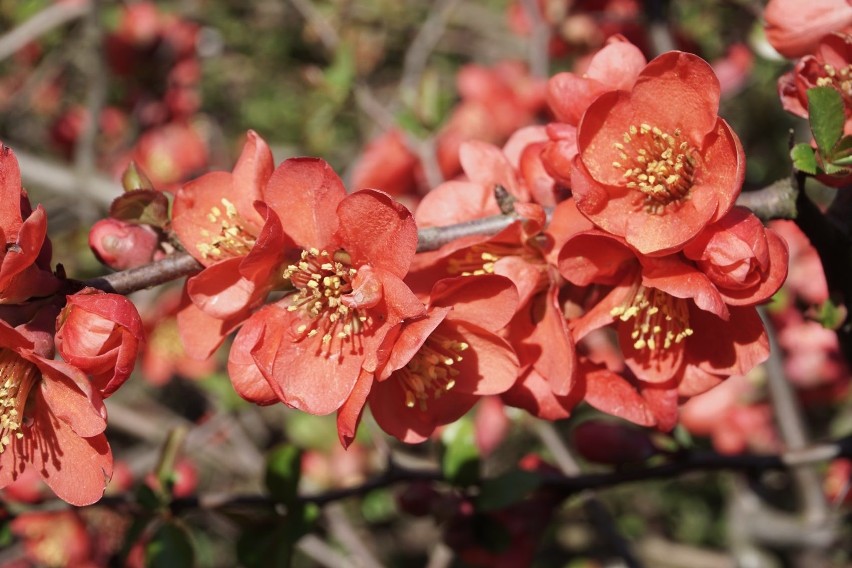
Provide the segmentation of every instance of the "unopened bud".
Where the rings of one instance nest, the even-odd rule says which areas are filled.
[[[147,225],[137,225],[123,222],[119,220],[109,218],[98,221],[92,228],[89,235],[89,244],[96,257],[104,264],[115,270],[123,270],[147,264],[154,260],[156,254],[159,250],[160,238],[156,231]]]

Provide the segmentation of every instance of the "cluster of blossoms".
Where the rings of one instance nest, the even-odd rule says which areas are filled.
[[[78,505],[90,504],[100,499],[113,470],[112,454],[104,433],[107,416],[103,401],[120,387],[132,372],[143,337],[141,321],[132,303],[122,296],[84,288],[50,271],[51,245],[46,236],[47,218],[41,205],[33,210],[22,186],[17,160],[9,148],[0,147],[0,223],[5,242],[0,268],[0,461],[0,488],[9,485],[30,470],[35,470],[53,491],[67,502]],[[62,359],[55,358],[57,350]]]
[[[458,152],[464,177],[445,182],[423,197],[413,214],[380,190],[366,189],[348,194],[339,178],[322,159],[294,158],[275,166],[267,144],[252,132],[232,173],[213,172],[184,185],[175,195],[172,228],[183,246],[206,268],[188,281],[176,321],[188,352],[206,358],[237,328],[227,367],[237,393],[256,404],[282,403],[313,414],[338,413],[338,431],[344,446],[352,440],[365,405],[385,431],[407,442],[425,441],[438,427],[460,418],[484,395],[500,395],[503,402],[547,419],[566,418],[580,401],[641,425],[670,429],[676,424],[679,402],[714,387],[730,375],[744,375],[768,356],[768,341],[756,308],[778,290],[787,274],[787,250],[782,240],[747,210],[734,206],[744,178],[744,157],[738,138],[718,113],[720,86],[710,66],[695,55],[671,51],[648,63],[637,47],[616,36],[592,59],[584,76],[561,73],[549,81],[547,101],[558,122],[516,131],[502,150],[486,142],[466,141]],[[513,222],[496,235],[462,237],[435,251],[417,253],[417,228],[438,227],[500,214],[510,205]],[[603,328],[614,329],[617,347]]]

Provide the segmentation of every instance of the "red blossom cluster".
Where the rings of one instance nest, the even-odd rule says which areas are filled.
[[[501,395],[503,402],[547,419],[566,418],[580,401],[641,425],[670,429],[676,424],[679,403],[759,364],[768,356],[768,341],[756,308],[779,288],[787,274],[787,250],[782,240],[746,209],[733,207],[744,177],[744,156],[737,136],[718,115],[720,86],[710,66],[695,55],[671,51],[646,64],[641,51],[617,37],[593,58],[585,75],[559,74],[548,83],[548,102],[559,123],[518,130],[503,150],[480,140],[462,143],[458,155],[464,177],[445,182],[426,195],[413,214],[381,192],[370,188],[348,194],[339,178],[322,159],[292,158],[275,167],[268,145],[252,131],[232,172],[213,172],[184,185],[175,196],[172,227],[182,245],[206,268],[186,282],[185,300],[176,320],[188,352],[207,357],[237,328],[227,367],[237,393],[258,405],[280,402],[313,414],[337,413],[341,443],[350,444],[366,405],[384,430],[407,443],[426,440],[438,427],[460,418],[484,395]],[[497,235],[464,237],[431,252],[416,254],[418,228],[437,227],[500,214],[509,202],[516,220]],[[600,330],[614,328],[617,347]]]
[[[141,321],[132,303],[123,296],[87,289],[65,295],[74,286],[50,271],[51,245],[46,236],[47,220],[42,206],[32,209],[26,192],[22,188],[17,160],[9,148],[0,147],[0,224],[6,242],[0,268],[0,302],[3,308],[0,323],[0,472],[0,488],[9,485],[30,469],[35,470],[58,496],[72,504],[83,505],[99,500],[113,471],[112,454],[104,433],[107,417],[103,399],[109,396],[127,380],[134,367],[140,343],[144,340]]]

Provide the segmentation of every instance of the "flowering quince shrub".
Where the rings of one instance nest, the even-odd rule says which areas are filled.
[[[106,217],[87,227],[90,250],[113,274],[78,280],[54,255],[45,207],[31,204],[15,152],[0,144],[0,421],[0,520],[19,543],[26,566],[194,565],[192,511],[220,509],[239,526],[234,555],[221,563],[254,567],[287,562],[295,549],[318,554],[305,534],[327,532],[350,547],[336,513],[318,515],[318,506],[401,483],[395,499],[364,501],[361,516],[376,527],[400,512],[434,519],[457,560],[469,566],[531,566],[550,521],[564,517],[563,502],[577,492],[697,469],[782,469],[808,447],[786,428],[800,413],[842,415],[821,430],[836,438],[816,454],[833,458],[828,477],[797,492],[843,501],[852,445],[848,436],[852,336],[847,319],[852,288],[849,196],[852,173],[852,8],[847,0],[769,1],[764,14],[766,39],[782,56],[800,58],[779,74],[776,107],[808,122],[811,139],[790,148],[793,176],[755,190],[770,165],[748,162],[728,100],[752,88],[747,76],[760,46],[736,42],[712,65],[690,49],[662,51],[641,24],[642,2],[510,2],[511,30],[540,44],[528,63],[465,64],[455,76],[459,102],[444,109],[432,78],[404,79],[400,107],[376,105],[364,74],[378,39],[361,29],[342,35],[314,20],[302,36],[316,36],[335,57],[329,69],[306,65],[300,73],[326,91],[316,121],[344,121],[351,97],[384,127],[356,157],[343,145],[337,157],[281,156],[281,145],[253,123],[230,164],[211,116],[202,118],[202,51],[219,54],[215,32],[141,1],[115,7],[109,27],[95,44],[105,46],[104,66],[126,83],[96,110],[67,104],[42,116],[60,155],[94,163],[119,172],[124,193],[113,198]],[[162,444],[158,455],[128,453],[112,429]],[[574,65],[547,78],[549,58],[571,54]],[[53,5],[59,12],[96,8],[76,0]],[[207,488],[223,486],[237,496],[206,500]],[[248,97],[241,129],[262,109]],[[790,534],[812,534],[828,528],[791,524]],[[559,467],[549,464],[530,437],[533,431]],[[54,496],[81,509],[60,509],[44,504]],[[95,120],[102,131],[96,145],[88,141]],[[607,509],[588,499],[590,518]],[[20,59],[32,66],[39,43]],[[178,280],[162,292],[143,289]],[[341,154],[352,167],[334,169]],[[827,186],[807,194],[805,182]],[[261,469],[265,494],[256,495]],[[289,99],[275,102],[291,114]]]

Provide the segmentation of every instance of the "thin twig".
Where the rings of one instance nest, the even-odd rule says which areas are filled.
[[[15,148],[14,150],[25,186],[39,187],[53,194],[87,199],[100,206],[107,206],[122,193],[122,188],[118,183],[104,176],[95,174],[88,177],[86,185],[78,188],[77,178],[75,172],[65,165],[45,159]]]
[[[405,54],[399,89],[404,100],[412,100],[414,95],[418,88],[429,58],[443,36],[447,24],[452,13],[459,4],[461,0],[438,0],[435,5],[430,8],[430,14],[426,21],[420,26],[417,34],[411,42]]]
[[[4,60],[31,42],[54,29],[83,16],[90,10],[91,4],[90,0],[78,0],[73,2],[67,1],[53,3],[10,31],[0,37],[0,61]]]
[[[764,322],[770,345],[770,356],[765,366],[768,374],[768,387],[777,425],[786,449],[795,451],[808,447],[809,438],[802,412],[793,388],[784,371],[782,355],[772,323],[769,319],[765,309],[761,307],[759,312]],[[805,521],[812,526],[816,527],[825,525],[829,518],[829,508],[824,495],[820,476],[812,464],[793,467],[791,473],[801,498]]]
[[[531,76],[539,78],[545,78],[549,77],[549,69],[550,65],[549,54],[551,35],[551,28],[541,11],[538,0],[524,0],[522,2],[525,13],[532,23],[532,31],[528,47],[528,58]]]
[[[606,541],[613,553],[623,560],[627,568],[641,568],[642,564],[633,552],[629,543],[617,530],[614,520],[606,507],[594,492],[590,490],[582,492],[583,502],[583,508],[597,530]],[[551,454],[560,470],[567,476],[572,477],[580,475],[582,471],[579,464],[574,457],[551,422],[534,421],[534,430]]]
[[[357,565],[363,568],[382,568],[382,564],[369,549],[365,544],[350,521],[340,503],[333,503],[323,508],[324,517],[328,523],[330,533],[357,561]]]

